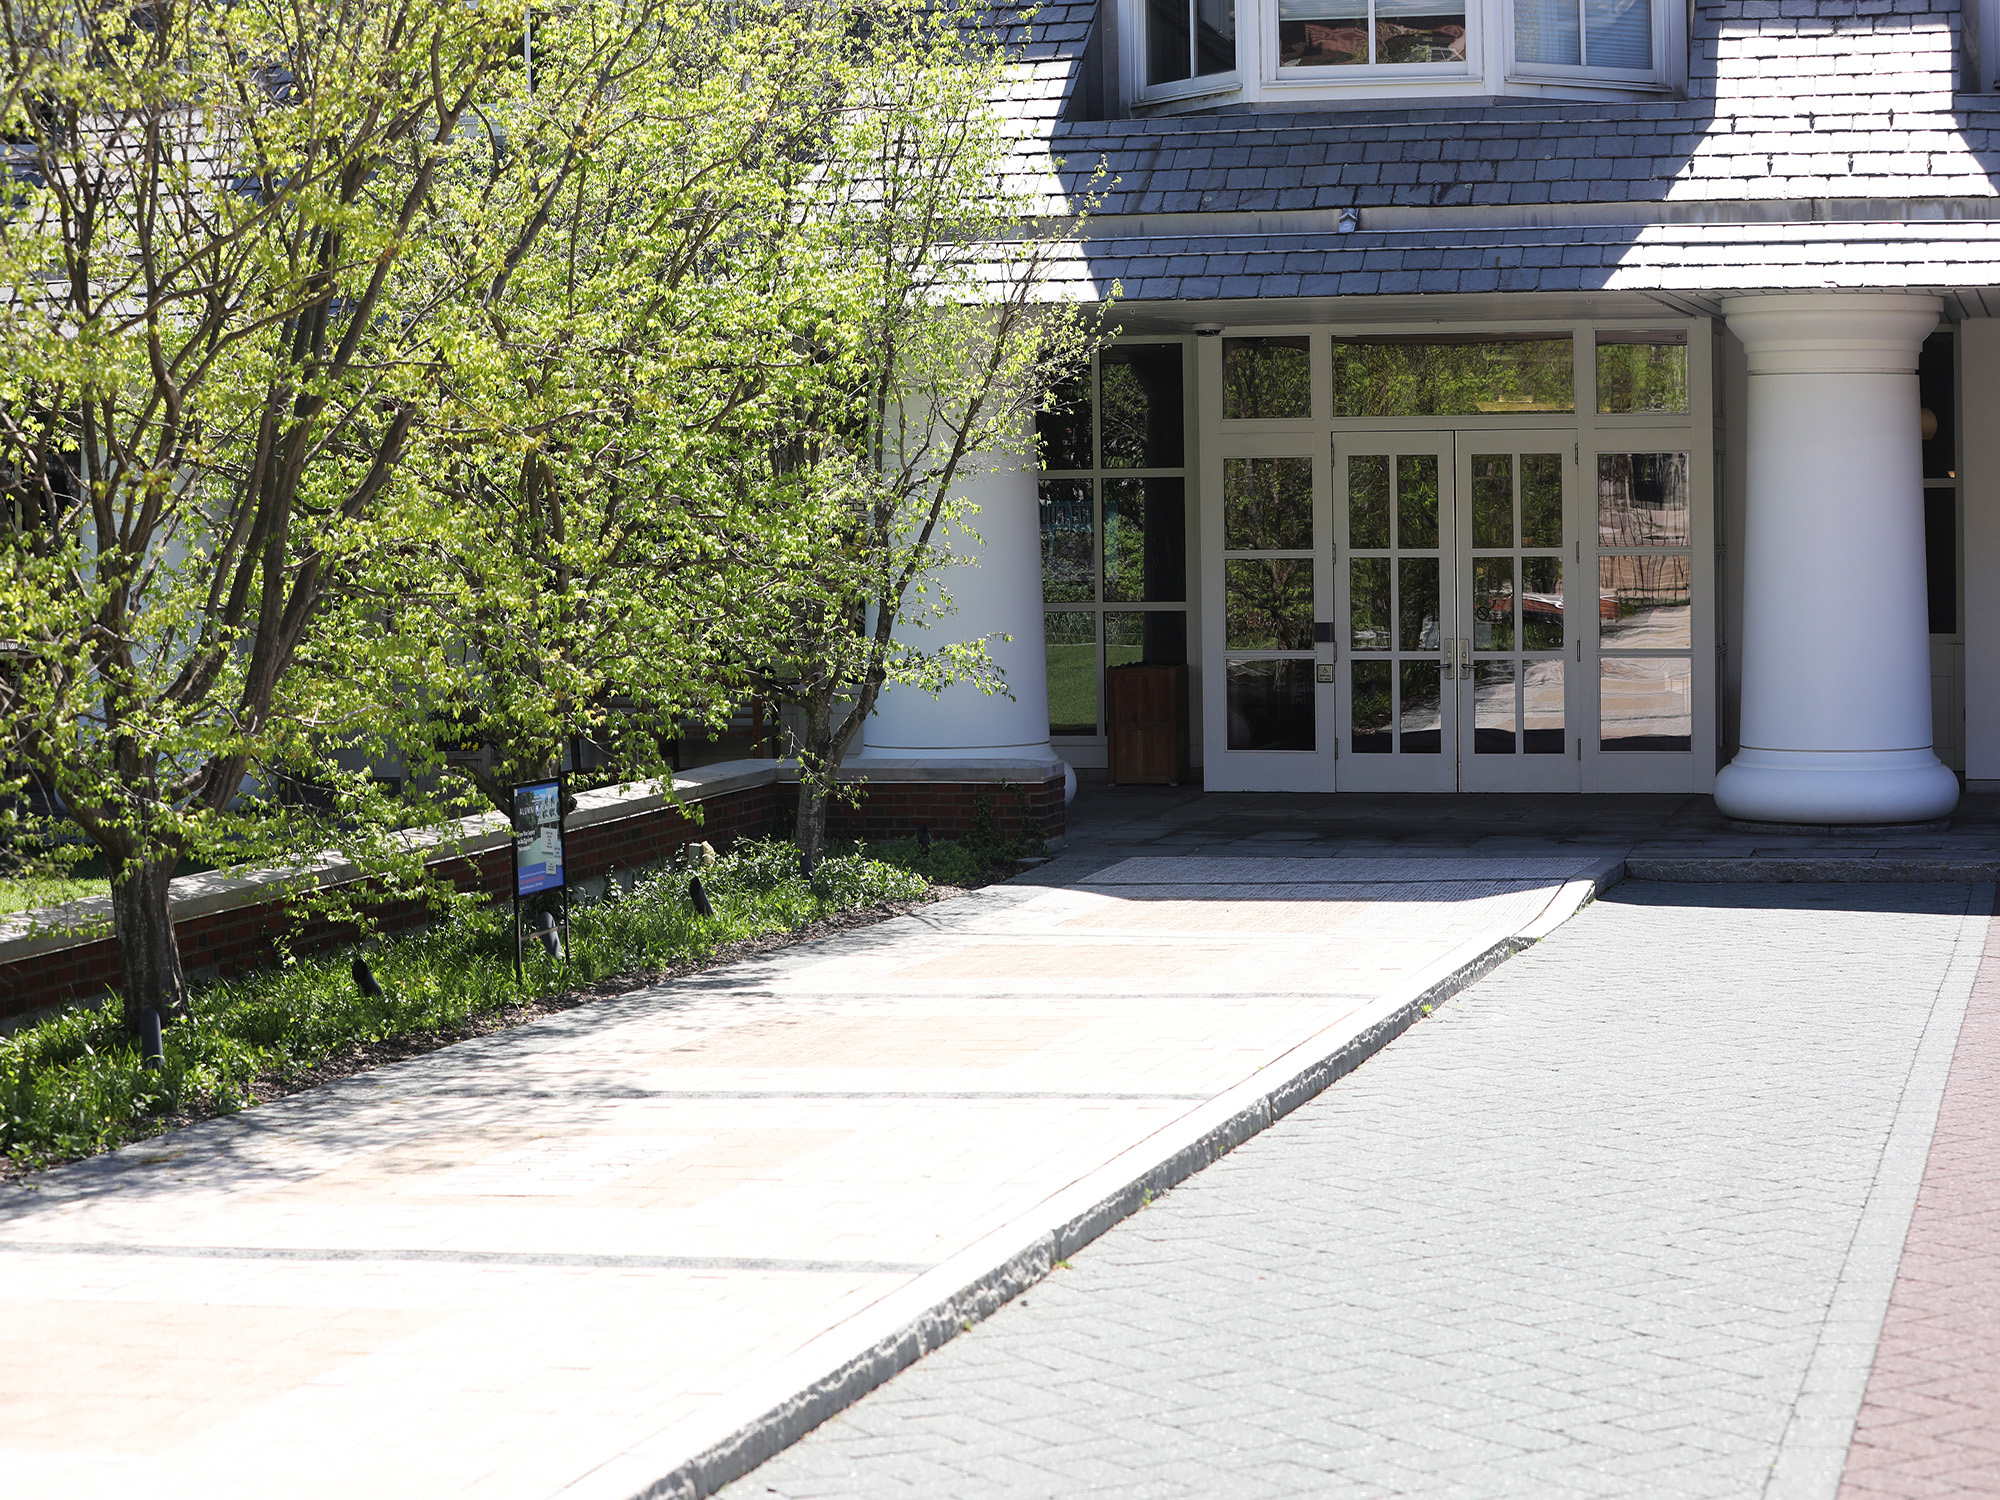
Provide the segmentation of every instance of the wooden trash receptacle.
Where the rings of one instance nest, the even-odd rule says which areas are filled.
[[[1108,781],[1112,784],[1181,784],[1190,778],[1188,710],[1188,669],[1185,664],[1163,665],[1136,664],[1109,668],[1105,674],[1108,748]]]

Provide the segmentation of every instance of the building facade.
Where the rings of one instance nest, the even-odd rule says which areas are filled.
[[[1040,426],[1040,465],[981,480],[981,564],[952,578],[965,627],[1011,635],[997,649],[1014,697],[892,693],[866,735],[873,755],[1048,756],[1104,765],[1105,671],[1131,662],[1186,663],[1197,776],[1211,790],[1713,791],[1725,812],[1752,821],[1871,824],[1942,818],[1966,785],[2000,787],[2000,26],[1976,0],[1104,0],[1042,8],[1018,32],[1019,170],[1063,213],[1099,188],[1087,239],[1056,294],[1116,300],[1121,339]]]

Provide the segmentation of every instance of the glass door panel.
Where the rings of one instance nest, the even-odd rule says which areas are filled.
[[[1465,543],[1453,563],[1461,633],[1450,651],[1447,684],[1459,701],[1458,784],[1462,790],[1572,790],[1580,785],[1568,666],[1576,653],[1565,611],[1575,581],[1566,565],[1574,557],[1574,438],[1567,433],[1460,434],[1458,483]]]
[[[1343,790],[1449,790],[1455,787],[1460,700],[1442,675],[1457,634],[1453,560],[1459,521],[1451,434],[1404,433],[1376,436],[1340,433],[1332,438],[1334,627],[1319,645],[1321,676],[1331,675],[1336,688],[1337,785]]]

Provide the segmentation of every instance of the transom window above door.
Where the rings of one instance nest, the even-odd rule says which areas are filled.
[[[1685,72],[1684,0],[1122,0],[1124,34],[1136,41],[1125,49],[1123,73],[1126,96],[1135,105],[1211,107],[1234,99],[1380,96],[1389,98],[1460,93],[1592,97],[1657,91],[1673,86]]]

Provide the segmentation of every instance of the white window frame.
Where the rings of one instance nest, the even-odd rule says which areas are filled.
[[[1387,101],[1502,96],[1593,98],[1645,97],[1678,91],[1686,77],[1688,0],[1653,0],[1654,66],[1649,72],[1519,62],[1514,55],[1514,0],[1466,0],[1467,47],[1465,64],[1376,64],[1331,68],[1281,68],[1278,63],[1277,0],[1236,0],[1237,70],[1155,86],[1145,83],[1147,0],[1119,0],[1120,78],[1124,103],[1148,113],[1243,102]],[[1982,4],[2000,6],[2000,0],[1981,0]]]

